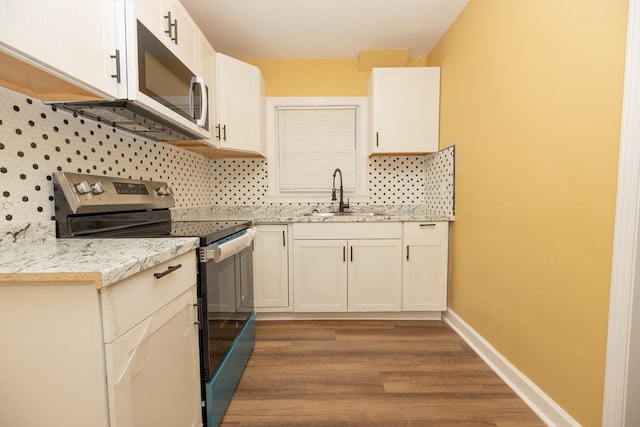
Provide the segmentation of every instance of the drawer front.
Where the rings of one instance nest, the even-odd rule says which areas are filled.
[[[426,221],[424,222],[407,222],[403,223],[403,238],[406,239],[433,240],[440,240],[447,239],[449,223],[447,222],[434,222]]]
[[[192,251],[146,270],[100,290],[103,322],[104,342],[109,343],[129,330],[134,326],[196,284],[197,278],[196,254]],[[162,277],[156,278],[153,274],[166,272],[170,268],[179,264],[183,266]]]
[[[402,229],[401,222],[335,222],[331,223],[293,223],[293,238],[297,240],[300,239],[386,239],[401,238]]]

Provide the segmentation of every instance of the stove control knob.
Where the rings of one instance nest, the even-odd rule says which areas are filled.
[[[161,196],[168,195],[172,195],[173,193],[170,187],[166,186],[162,186],[158,188],[157,187],[156,193]]]
[[[105,191],[104,184],[103,186],[102,182],[98,181],[91,186],[92,190],[93,193],[97,195],[104,193]]]
[[[86,194],[90,192],[91,192],[91,187],[88,182],[89,181],[83,181],[75,185],[75,187],[76,191],[80,194]]]

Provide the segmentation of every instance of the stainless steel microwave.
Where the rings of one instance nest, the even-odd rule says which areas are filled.
[[[119,64],[117,77],[126,88],[126,99],[87,101],[59,102],[53,103],[59,107],[101,122],[105,122],[114,126],[154,140],[163,141],[210,139],[210,126],[208,116],[209,90],[204,77],[196,73],[191,67],[187,65],[165,44],[164,37],[158,37],[131,13],[127,18],[127,35],[126,52],[116,51],[116,60]]]

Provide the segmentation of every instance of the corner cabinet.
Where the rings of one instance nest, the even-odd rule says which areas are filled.
[[[0,283],[0,335],[3,347],[3,363],[0,368],[5,396],[0,401],[0,424],[10,426],[37,426],[50,425],[70,427],[202,426],[201,407],[195,253],[192,251],[96,291],[97,282],[77,278],[76,274],[59,273],[52,281],[12,282]]]
[[[254,241],[254,300],[256,312],[292,311],[289,284],[289,251],[290,243],[288,225],[257,225],[257,235]]]
[[[341,223],[323,224],[293,224],[293,287],[295,312],[360,312],[399,311],[401,307],[401,223]]]
[[[124,0],[114,1],[92,0],[60,1],[20,0],[0,0],[0,58],[5,53],[98,95],[107,98],[117,98],[118,92],[116,50],[120,52],[124,59],[124,31],[125,9]],[[38,87],[35,91],[47,89]]]
[[[403,226],[403,290],[402,311],[445,311],[447,307],[448,245],[448,222],[405,222]]]
[[[216,53],[217,122],[214,132],[219,149],[231,150],[260,155],[264,154],[263,138],[264,88],[263,81],[260,71],[257,67],[220,53]]]
[[[370,76],[369,87],[370,140],[369,155],[400,154],[412,154],[437,152],[439,144],[440,68],[436,67],[419,67],[399,68],[391,67],[389,68],[373,68]]]

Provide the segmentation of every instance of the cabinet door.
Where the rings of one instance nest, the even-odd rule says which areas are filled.
[[[447,304],[447,246],[437,241],[410,241],[405,241],[405,250],[403,270],[403,298],[402,307],[403,311],[445,311]]]
[[[167,11],[167,15],[171,19],[166,21],[171,25],[171,31],[168,35],[171,42],[176,45],[185,63],[197,70],[199,66],[199,44],[200,30],[182,5],[176,0],[166,0],[165,7]]]
[[[289,298],[287,225],[258,225],[258,233],[254,241],[254,282],[255,304],[257,311],[261,309],[291,309]]]
[[[216,56],[216,52],[206,39],[204,36],[200,40],[200,66],[199,71],[205,80],[208,92],[208,100],[207,104],[209,121],[209,128],[211,135],[211,139],[206,142],[210,145],[215,146],[218,146],[215,136],[215,127],[217,123],[217,100],[216,77],[216,64],[215,60]]]
[[[414,68],[373,68],[371,75],[370,86],[371,142],[371,153],[422,153],[438,151],[439,123],[439,91],[440,69],[436,67],[416,67]]]
[[[199,65],[199,48],[200,30],[180,3],[174,0],[135,0],[134,6],[136,19],[140,20],[146,28],[150,31],[188,66],[195,70]]]
[[[198,332],[196,307],[196,288],[195,286],[149,317],[112,343],[105,346],[106,354],[110,418],[112,427],[162,426],[169,427],[182,426],[189,427],[202,425],[198,344]]]
[[[216,53],[216,67],[218,110],[218,127],[215,134],[219,140],[220,148],[255,153],[262,153],[262,101],[261,76],[258,68],[220,53]]]
[[[347,242],[343,240],[295,240],[294,245],[293,261],[294,303],[294,312],[340,312],[347,311]]]
[[[124,23],[124,1],[84,0],[0,0],[0,49],[5,51],[60,77],[107,98],[114,98],[118,96],[118,81],[111,76],[117,73],[115,56],[117,47],[124,62],[124,34],[117,34],[116,28]],[[122,36],[121,41],[116,38]]]
[[[379,240],[349,240],[348,298],[348,311],[401,311],[401,295],[402,291],[401,282],[402,277],[401,270],[401,241],[397,239],[383,239]]]

